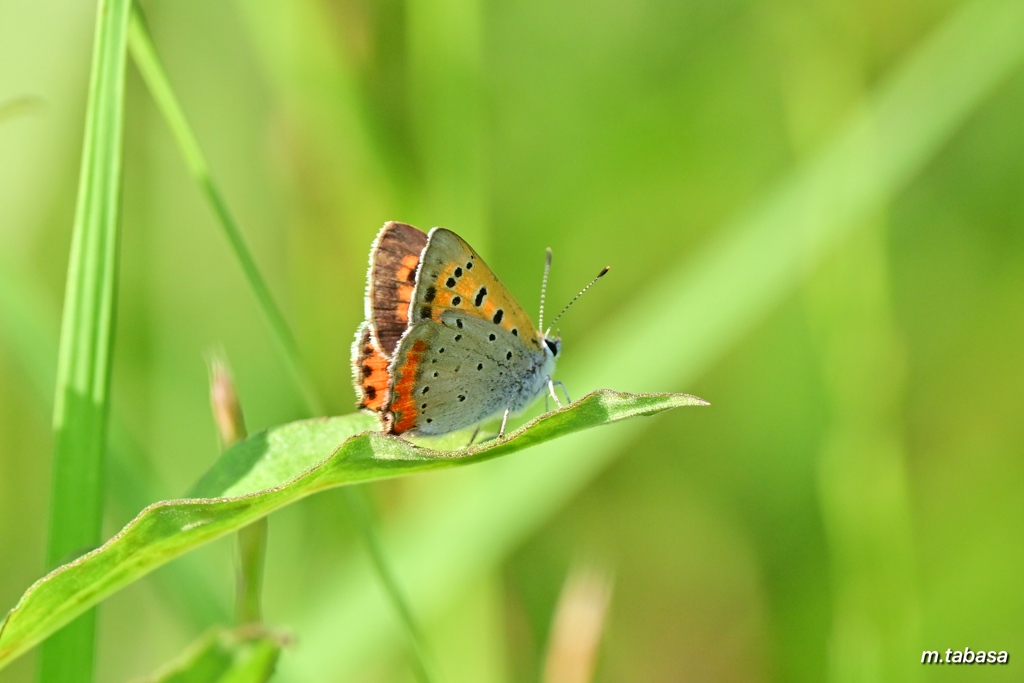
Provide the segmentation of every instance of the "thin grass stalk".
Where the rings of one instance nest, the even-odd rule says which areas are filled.
[[[261,597],[264,573],[268,528],[267,519],[264,517],[239,530],[237,537],[238,548],[236,578],[236,620],[239,625],[256,624],[262,621]],[[217,427],[222,452],[246,437],[247,433],[243,414],[231,374],[224,360],[215,356],[210,363],[211,406]]]
[[[50,568],[79,555],[101,542],[103,508],[103,480],[117,284],[127,31],[131,0],[101,0],[98,7],[79,185],[69,261],[59,350],[54,410],[55,439],[49,531],[46,560]],[[95,610],[89,611],[43,644],[39,661],[39,680],[45,683],[93,681]]]
[[[284,318],[275,304],[225,200],[213,181],[207,161],[176,97],[157,55],[153,41],[141,11],[136,7],[132,14],[130,30],[130,44],[131,54],[184,156],[188,167],[210,203],[217,217],[270,325],[279,350],[306,400],[308,412],[312,415],[324,415],[323,404],[300,359],[298,348]],[[344,489],[342,495],[353,515],[356,526],[366,542],[379,578],[413,645],[417,675],[427,683],[432,680],[424,655],[426,648],[411,608],[398,588],[380,546],[376,531],[368,515],[357,513],[366,505],[354,490]]]
[[[222,194],[214,182],[207,160],[172,88],[157,54],[141,9],[136,4],[132,12],[129,33],[131,55],[174,138],[194,179],[213,210],[216,217],[271,329],[272,337],[294,382],[299,389],[311,415],[323,415],[325,411],[323,403],[308,372],[302,363],[297,343],[260,272],[237,223]]]
[[[437,679],[432,672],[433,668],[428,665],[430,658],[428,653],[424,648],[425,641],[414,616],[389,565],[378,535],[374,532],[375,526],[370,514],[369,506],[361,488],[355,486],[342,489],[343,498],[348,508],[351,517],[355,520],[358,531],[363,535],[373,566],[397,612],[410,639],[416,655],[414,670],[421,683],[431,683]]]

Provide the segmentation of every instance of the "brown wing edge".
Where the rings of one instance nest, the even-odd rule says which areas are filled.
[[[412,225],[390,221],[382,227],[371,248],[365,302],[365,313],[370,332],[379,350],[388,358],[392,357],[402,335],[409,326],[409,307],[412,300],[419,263],[428,241],[427,234]]]

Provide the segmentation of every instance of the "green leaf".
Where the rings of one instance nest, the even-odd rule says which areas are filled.
[[[148,507],[103,546],[54,571],[31,586],[0,627],[0,669],[79,614],[153,570],[207,542],[237,530],[279,508],[318,491],[349,484],[471,464],[504,455],[584,429],[684,406],[707,405],[702,399],[683,394],[629,394],[601,390],[559,410],[545,414],[504,437],[461,449],[469,434],[462,432],[416,443],[370,430],[378,427],[374,416],[361,414],[299,421],[258,433],[228,449],[194,487],[188,499],[159,502]]]
[[[247,625],[242,627],[214,629],[192,644],[179,658],[151,677],[140,679],[135,683],[262,683],[270,679],[282,648],[286,643],[287,639],[258,625]]]
[[[53,420],[54,448],[47,557],[47,566],[54,566],[99,543],[103,511],[103,455],[105,450],[117,284],[127,28],[131,0],[100,0],[98,8],[77,201],[68,266],[58,362]],[[65,681],[80,683],[92,680],[95,616],[89,613],[46,645],[40,657],[40,680],[46,683]]]

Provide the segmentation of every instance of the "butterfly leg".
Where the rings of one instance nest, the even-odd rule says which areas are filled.
[[[554,389],[556,382],[552,381],[552,379],[548,376],[547,381],[550,396],[553,398],[558,408],[562,408],[562,404],[556,393]],[[559,381],[557,384],[561,384]]]
[[[511,405],[505,409],[502,421],[498,436],[499,439],[504,435],[506,426],[511,410]]]
[[[478,425],[474,431],[469,441],[466,446],[467,448],[473,444],[480,431],[481,427]]]
[[[552,383],[553,385],[561,387],[566,399],[567,403],[573,403],[569,395],[565,384],[559,381],[553,381]]]

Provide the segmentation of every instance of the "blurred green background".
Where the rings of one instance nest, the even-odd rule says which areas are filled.
[[[158,53],[333,414],[352,411],[348,345],[360,320],[368,245],[385,219],[454,229],[474,245],[528,310],[535,311],[545,246],[555,251],[548,306],[558,308],[604,264],[614,271],[561,322],[565,356],[559,372],[575,398],[597,388],[695,393],[713,404],[568,439],[480,466],[372,486],[381,532],[446,683],[538,681],[560,587],[574,566],[598,565],[615,579],[595,681],[1018,681],[1024,649],[1024,423],[1019,416],[1024,354],[1024,5],[1014,1],[833,0],[572,2],[443,0],[179,2],[144,2]],[[205,357],[221,349],[232,365],[250,431],[302,417],[301,404],[244,280],[138,73],[129,65],[122,256],[115,355],[106,537],[151,501],[179,496],[214,461],[219,447],[208,403]],[[56,347],[80,156],[95,2],[4,0],[0,15],[0,610],[6,610],[43,573]],[[411,681],[410,652],[336,491],[306,500],[271,516],[265,618],[296,635],[280,666],[279,681]],[[151,672],[231,611],[233,545],[225,538],[103,602],[99,612],[98,681],[122,681]],[[1009,650],[1009,666],[921,667],[921,650]],[[33,679],[32,655],[0,673],[3,683]]]

